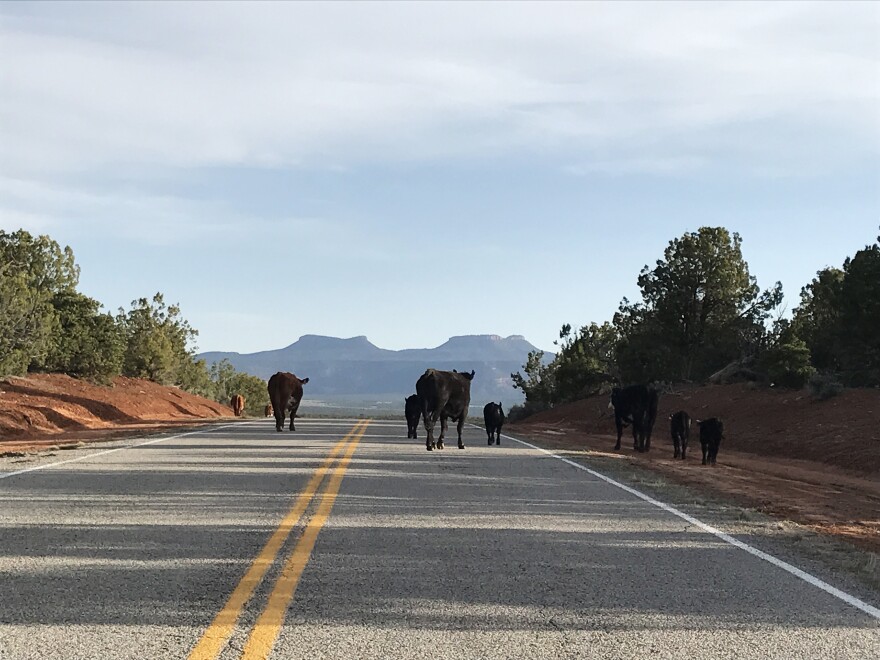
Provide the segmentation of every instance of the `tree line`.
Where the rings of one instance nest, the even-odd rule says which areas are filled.
[[[194,341],[198,333],[182,316],[179,305],[166,303],[162,293],[134,300],[128,310],[120,308],[116,315],[101,311],[101,303],[77,291],[80,271],[70,247],[62,247],[48,236],[34,236],[24,230],[9,232],[0,230],[0,376],[21,375],[28,373],[63,373],[106,385],[119,375],[144,379],[175,387],[228,404],[233,393],[243,393],[249,414],[260,414],[268,399],[265,382],[253,376],[238,372],[226,361],[208,367],[204,360],[196,360]]]
[[[820,397],[831,395],[843,387],[880,387],[880,241],[857,252],[839,268],[824,268],[801,291],[800,302],[789,318],[784,318],[782,283],[761,290],[741,252],[742,238],[722,227],[703,227],[671,241],[654,267],[644,266],[637,279],[641,300],[632,302],[624,298],[610,322],[592,323],[575,330],[567,323],[560,330],[556,357],[548,361],[542,351],[530,352],[521,373],[511,374],[515,386],[526,395],[525,414],[608,390],[612,383],[659,382],[699,382],[728,373],[745,379],[797,389],[809,384]]]

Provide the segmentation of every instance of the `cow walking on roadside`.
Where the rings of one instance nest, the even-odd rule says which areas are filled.
[[[286,413],[290,413],[290,430],[295,431],[294,420],[303,395],[303,385],[309,382],[309,378],[301,379],[289,372],[278,372],[269,379],[267,387],[276,423],[276,431],[281,432],[285,423]]]
[[[494,444],[500,445],[501,432],[505,419],[501,401],[497,404],[490,402],[484,407],[483,412],[485,425],[488,437],[488,444],[492,445],[494,439]]]
[[[724,433],[723,422],[719,419],[714,417],[704,420],[697,420],[700,430],[700,440],[702,452],[702,465],[710,464],[715,465],[719,448]]]
[[[421,402],[418,395],[414,394],[405,399],[405,413],[408,429],[408,439],[417,439],[417,430],[421,414]]]
[[[265,406],[264,411],[264,417],[268,417],[273,415],[273,408],[271,404]]]
[[[230,404],[233,410],[234,416],[238,417],[242,416],[244,408],[245,402],[245,398],[240,394],[234,394],[231,399]]]
[[[620,450],[622,431],[625,425],[631,424],[633,433],[634,449],[641,452],[646,452],[650,450],[651,435],[656,418],[659,396],[657,391],[644,385],[633,385],[622,388],[616,387],[612,389],[609,407],[614,409],[617,434],[617,440],[614,450]]]
[[[691,419],[686,411],[680,411],[670,416],[671,432],[674,448],[674,458],[678,458],[685,459],[688,443],[691,424]]]
[[[471,374],[454,371],[444,371],[428,368],[416,383],[416,392],[420,398],[422,417],[427,435],[426,450],[443,449],[448,419],[457,422],[458,448],[463,449],[462,433],[470,402],[470,386],[475,373],[472,369]],[[439,418],[441,425],[440,434],[435,443],[434,427]]]

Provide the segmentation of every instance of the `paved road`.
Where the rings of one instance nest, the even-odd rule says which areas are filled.
[[[20,463],[0,459],[0,659],[37,658],[308,658],[867,658],[880,656],[880,621],[871,615],[601,479],[533,449],[505,440],[501,447],[487,447],[482,430],[468,429],[465,449],[428,453],[421,442],[407,441],[404,422],[299,421],[297,433],[275,434],[273,422],[258,420],[128,448],[131,441]],[[76,461],[6,477],[11,472],[69,459]]]

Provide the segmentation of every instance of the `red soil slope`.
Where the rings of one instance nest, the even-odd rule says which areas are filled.
[[[65,376],[52,374],[0,380],[0,453],[89,438],[99,438],[123,432],[154,430],[189,424],[202,420],[232,416],[232,411],[227,406],[172,388],[143,380],[120,377],[108,388]]]

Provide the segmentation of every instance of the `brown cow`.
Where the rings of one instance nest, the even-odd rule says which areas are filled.
[[[232,396],[230,404],[236,417],[240,417],[244,411],[245,400],[243,396],[239,394],[236,394]]]
[[[294,420],[303,395],[302,385],[309,383],[309,378],[301,379],[289,372],[277,372],[268,381],[268,391],[276,422],[276,431],[281,432],[284,426],[286,412],[290,411],[290,430],[295,431]]]
[[[267,417],[271,416],[273,413],[273,408],[271,404],[265,406],[264,411],[264,416]]]

